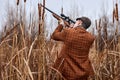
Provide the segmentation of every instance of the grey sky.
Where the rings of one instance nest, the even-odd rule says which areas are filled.
[[[74,4],[78,5],[79,7],[82,11],[81,10],[82,15],[80,16],[87,16],[91,18],[93,20],[98,19],[102,13],[102,10],[105,9],[105,12],[106,10],[108,15],[112,14],[113,5],[113,0],[46,0],[46,7],[47,7],[57,13],[60,14],[62,5],[64,9],[64,11],[65,15],[68,10],[69,12],[69,10],[72,6]],[[8,5],[7,1],[11,2],[10,3],[10,6],[12,6],[15,1],[18,1],[16,0],[0,0],[0,27],[1,25],[1,24],[5,22],[6,10],[6,5]],[[31,5],[31,9],[32,9],[31,11],[38,8],[36,7],[39,1],[40,2],[43,0],[27,0],[27,9],[29,13],[30,9],[30,5]],[[115,0],[114,0],[115,3],[117,1]],[[118,0],[119,2],[120,4],[120,0]]]

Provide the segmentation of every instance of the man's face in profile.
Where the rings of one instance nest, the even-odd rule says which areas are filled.
[[[82,21],[81,20],[77,20],[76,23],[75,23],[73,28],[74,28],[81,25],[82,23]]]

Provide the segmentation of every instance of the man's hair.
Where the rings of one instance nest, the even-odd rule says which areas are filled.
[[[83,22],[82,25],[85,29],[89,28],[91,24],[91,20],[89,18],[85,17],[79,17],[81,18],[77,18],[76,21],[79,20],[81,20]]]

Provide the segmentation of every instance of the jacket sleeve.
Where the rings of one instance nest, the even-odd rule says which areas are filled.
[[[58,26],[55,30],[51,36],[51,39],[53,39],[57,41],[63,41],[64,42],[66,36],[66,32],[67,31],[63,30],[63,26],[62,25],[58,25]]]

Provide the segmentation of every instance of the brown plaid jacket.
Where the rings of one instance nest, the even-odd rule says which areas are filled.
[[[59,71],[60,71],[60,72],[64,77],[65,78],[68,80],[79,80],[82,78],[80,77],[88,76],[94,74],[93,69],[90,62],[89,57],[88,59],[89,50],[94,40],[94,37],[88,32],[84,29],[79,27],[73,28],[68,28],[63,30],[62,31],[63,27],[62,25],[59,25],[55,30],[52,35],[51,38],[58,41],[63,41],[64,43],[63,47],[54,65],[52,66]]]

